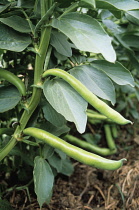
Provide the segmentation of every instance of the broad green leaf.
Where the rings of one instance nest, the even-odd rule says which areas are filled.
[[[131,74],[128,69],[125,68],[121,63],[117,62],[114,64],[108,62],[103,60],[95,60],[97,61],[93,61],[92,64],[95,68],[100,69],[106,73],[113,81],[119,85],[126,85],[128,84],[132,86],[133,88],[134,86],[134,80]]]
[[[0,22],[1,22],[6,25],[10,27],[19,32],[23,33],[27,33],[31,32],[31,30],[27,21],[27,20],[19,16],[15,15],[5,18],[0,18]]]
[[[135,10],[133,11],[129,11],[125,13],[126,18],[134,24],[139,25],[139,10]]]
[[[101,53],[104,57],[107,60],[111,62],[115,62],[116,58],[116,54],[111,44],[111,39],[105,31],[99,22],[93,18],[84,14],[74,13],[69,13],[59,18],[52,21],[52,25],[55,29],[56,28],[66,35],[75,45],[79,50],[91,52],[96,53]]]
[[[30,36],[17,32],[11,28],[8,27],[8,26],[1,24],[0,25],[0,48],[3,49],[19,52],[23,51],[31,42],[31,40]]]
[[[95,0],[80,0],[79,5],[79,6],[89,8],[90,10],[90,8],[94,9],[96,6]]]
[[[82,82],[88,89],[96,95],[102,98],[111,101],[114,105],[115,101],[115,91],[113,83],[111,81],[107,75],[101,70],[97,69],[90,65],[82,65],[80,66],[74,67],[74,68],[70,70],[70,74],[71,74],[76,78]]]
[[[59,114],[51,105],[48,101],[46,101],[43,103],[43,107],[42,107],[45,119],[47,120],[55,126],[58,127],[60,127],[66,124],[66,121],[64,117],[62,116],[64,115]]]
[[[81,133],[83,133],[85,130],[87,119],[86,113],[85,112],[87,108],[87,102],[72,88],[69,84],[64,81],[60,79],[53,79],[55,80],[50,80],[45,82],[43,88],[44,94],[46,98],[55,110],[66,118],[68,121],[73,122],[75,123],[77,130]]]
[[[5,112],[12,109],[18,104],[21,99],[21,96],[18,90],[13,86],[10,86],[6,87],[0,87],[0,113]]]
[[[96,7],[98,8],[112,10],[121,10],[125,11],[139,9],[139,2],[138,2],[134,0],[96,0]]]
[[[69,57],[73,56],[72,55],[71,44],[67,41],[67,37],[63,34],[59,32],[55,31],[52,31],[52,34],[50,43],[57,51],[58,52],[63,55]]]
[[[54,176],[50,166],[49,165],[42,157],[37,156],[34,161],[34,169],[33,173],[34,177],[35,193],[36,193],[38,202],[41,208],[44,202],[45,203],[46,201],[47,205],[50,201],[52,193],[53,184],[54,180]]]

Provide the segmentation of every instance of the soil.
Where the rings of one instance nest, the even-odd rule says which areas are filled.
[[[51,201],[49,205],[44,204],[41,210],[139,210],[139,137],[137,132],[133,135],[121,129],[121,137],[118,138],[116,142],[118,149],[118,153],[114,155],[107,158],[114,159],[127,158],[128,161],[119,169],[115,171],[100,170],[79,163],[74,161],[73,163],[75,168],[74,174],[70,177],[60,175],[56,178],[55,183],[53,195]],[[37,202],[36,197],[34,193],[30,193],[30,199],[26,189],[22,190],[14,190],[4,197],[10,202],[13,209],[24,210],[39,210],[39,206]]]

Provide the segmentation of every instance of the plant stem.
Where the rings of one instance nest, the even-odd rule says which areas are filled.
[[[38,105],[40,101],[41,95],[42,90],[36,87],[33,87],[33,92],[29,105],[28,104],[27,110],[24,110],[19,123],[21,125],[17,126],[17,127],[13,135],[13,136],[6,146],[1,150],[0,151],[0,160],[2,160],[12,149],[16,144],[17,142],[22,140],[22,132],[24,128],[25,128],[28,121]],[[45,59],[49,44],[51,31],[51,27],[46,27],[48,28],[43,28],[41,36],[40,44],[39,49],[39,54],[36,55],[35,65],[34,80],[34,85],[38,84],[40,82],[43,71],[44,63]]]

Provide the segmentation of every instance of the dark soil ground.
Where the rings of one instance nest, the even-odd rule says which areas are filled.
[[[116,142],[118,147],[118,153],[108,158],[114,159],[127,158],[128,161],[118,170],[114,171],[99,170],[79,163],[78,162],[74,162],[75,169],[74,174],[70,177],[60,175],[56,178],[53,196],[49,205],[43,205],[42,210],[139,210],[139,137],[137,132],[135,130],[135,135],[131,135],[126,131],[121,131],[121,135]],[[6,194],[5,198],[10,202],[13,209],[24,210],[39,210],[39,206],[34,193],[30,193],[30,200],[26,189],[22,190],[14,190]],[[1,208],[0,208],[0,210],[5,210]]]

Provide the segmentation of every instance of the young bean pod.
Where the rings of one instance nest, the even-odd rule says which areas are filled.
[[[111,150],[115,150],[116,148],[116,146],[114,140],[112,136],[110,125],[106,124],[105,123],[104,128],[105,134],[108,146],[110,149]]]
[[[115,170],[119,168],[123,165],[123,161],[127,159],[122,159],[117,161],[111,160],[104,158],[92,153],[86,151],[70,144],[59,138],[43,130],[36,128],[31,127],[23,130],[23,132],[25,135],[29,135],[35,138],[39,139],[43,141],[49,145],[60,150],[64,152],[69,156],[80,162],[84,164],[90,165],[90,166],[102,169],[111,170]]]
[[[15,86],[16,86],[16,87],[20,93],[21,95],[25,96],[26,94],[26,89],[24,83],[15,75],[9,71],[5,70],[0,68],[0,78],[2,78],[6,80]]]
[[[123,125],[128,123],[132,123],[132,122],[126,119],[119,113],[110,107],[104,102],[101,100],[89,90],[78,80],[74,77],[68,73],[60,69],[51,69],[46,71],[45,71],[42,76],[42,78],[43,78],[47,77],[51,75],[59,77],[63,79],[71,85],[83,98],[97,110],[104,115],[113,121],[119,124]]]
[[[111,150],[108,148],[102,148],[96,145],[94,145],[80,139],[78,139],[78,138],[71,135],[66,135],[64,138],[65,140],[72,144],[80,147],[88,151],[93,152],[100,155],[105,156],[115,154],[117,150],[116,151],[116,147],[115,150]]]
[[[117,127],[114,123],[113,125],[111,125],[112,136],[116,139],[117,137],[118,139],[118,132]]]

